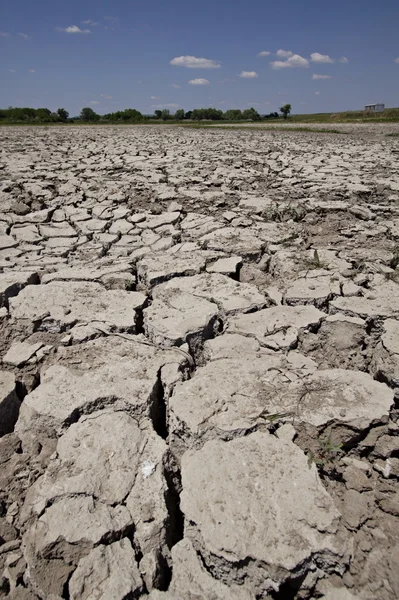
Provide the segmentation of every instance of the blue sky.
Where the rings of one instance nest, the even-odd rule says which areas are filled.
[[[295,112],[323,112],[356,109],[372,102],[384,102],[386,106],[399,106],[399,0],[384,0],[379,4],[372,0],[335,0],[331,2],[316,0],[287,0],[283,1],[247,0],[244,4],[235,0],[204,0],[197,2],[179,0],[140,2],[133,0],[68,0],[22,0],[1,5],[0,14],[0,107],[15,106],[47,107],[53,110],[63,106],[74,116],[85,106],[90,106],[100,114],[131,107],[150,114],[158,107],[191,109],[196,107],[213,106],[221,109],[254,107],[261,113],[277,110],[282,104],[291,103]]]

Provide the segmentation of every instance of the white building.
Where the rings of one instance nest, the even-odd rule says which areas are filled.
[[[383,112],[385,109],[385,105],[381,103],[376,103],[374,104],[370,104],[365,106],[365,111],[374,113]]]

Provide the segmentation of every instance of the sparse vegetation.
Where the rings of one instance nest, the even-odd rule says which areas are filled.
[[[305,132],[320,134],[341,134],[345,136],[346,132],[340,130],[323,128],[299,127],[284,127],[283,125],[278,127],[264,126],[262,124],[250,126],[252,125],[215,125],[209,122],[207,123],[186,123],[181,126],[194,128],[198,129],[202,128],[211,129],[250,131],[268,131],[277,132],[282,131],[294,133]]]
[[[348,111],[337,113],[325,113],[303,114],[292,115],[289,120],[295,122],[314,123],[324,123],[345,122],[349,123],[368,122],[395,122],[399,121],[399,108],[387,108],[381,113],[371,113],[363,110],[355,111]]]
[[[334,444],[331,437],[331,431],[326,438],[317,438],[317,447],[314,451],[310,449],[307,453],[309,469],[313,463],[319,468],[323,470],[327,470],[334,466],[334,464],[337,460],[342,450],[342,444]]]
[[[262,216],[268,221],[282,222],[290,220],[297,222],[301,221],[306,215],[306,209],[302,206],[297,207],[290,204],[278,205],[280,204],[276,203],[271,205],[268,209],[263,212]]]
[[[305,267],[309,270],[322,269],[326,269],[328,268],[328,264],[323,262],[320,258],[317,249],[315,249],[312,258],[308,258],[304,260]]]
[[[257,417],[263,419],[272,423],[276,422],[280,420],[286,419],[293,416],[294,414],[293,412],[289,412],[273,413],[267,413],[267,411],[262,411],[262,413]]]

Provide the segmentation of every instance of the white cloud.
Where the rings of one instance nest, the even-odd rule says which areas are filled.
[[[394,63],[399,64],[399,57],[395,59],[394,62]]]
[[[15,73],[16,71],[12,69],[10,69],[9,72],[11,73]]]
[[[1,31],[0,33],[0,37],[10,37],[10,34],[7,32]]]
[[[36,73],[36,70],[32,68],[28,70],[30,71],[28,72],[32,73]]]
[[[97,26],[99,23],[91,19],[89,19],[81,21],[82,24],[87,25],[93,26]]]
[[[268,51],[262,51],[260,52],[259,52],[257,56],[259,57],[263,57],[268,56],[272,53]]]
[[[207,79],[199,78],[191,80],[189,82],[190,85],[209,85],[210,83]]]
[[[293,52],[284,50],[283,49],[279,49],[276,53],[276,57],[277,56],[280,58],[288,58],[292,56],[293,54]]]
[[[159,100],[162,98],[155,96],[151,96],[150,99],[153,100]]]
[[[158,104],[152,105],[152,108],[157,108],[161,109],[166,108],[179,108],[180,105],[175,103],[166,103],[162,104]]]
[[[286,61],[273,61],[269,64],[271,64],[272,68],[276,70],[284,68],[292,67],[293,66]]]
[[[18,37],[19,36],[25,39],[30,39],[30,36],[24,33],[20,33],[22,32],[18,33]]]
[[[305,68],[309,67],[309,61],[303,57],[297,54],[296,54],[288,58],[287,62],[293,67]]]
[[[315,91],[314,94],[316,95],[320,95],[320,91]]]
[[[346,57],[342,56],[339,60],[340,63],[347,64],[349,61]]]
[[[104,94],[100,94],[100,96],[106,100],[108,100],[112,99],[112,96]]]
[[[94,100],[89,102],[91,103],[90,104],[94,105],[98,105],[101,103],[98,101]]]
[[[180,86],[176,84],[172,84],[169,86],[176,89],[180,89],[181,86]]]
[[[247,78],[249,79],[258,77],[258,74],[254,71],[242,71],[238,76],[242,78]]]
[[[170,61],[170,65],[191,68],[196,68],[211,69],[220,68],[221,64],[217,61],[209,59],[203,58],[199,58],[192,56],[179,56],[181,57],[176,57]]]
[[[271,64],[272,68],[276,70],[286,68],[309,68],[309,61],[303,57],[296,54],[291,56],[285,61],[273,61],[269,64]]]
[[[319,53],[312,53],[311,56],[311,61],[317,63],[333,63],[335,62],[332,58],[327,55],[323,55]]]
[[[313,74],[312,76],[312,80],[327,80],[332,78],[333,77],[329,75]]]
[[[87,34],[91,33],[91,31],[87,29],[81,29],[77,26],[76,25],[72,25],[65,28],[57,27],[56,29],[59,31],[64,32],[70,34]]]

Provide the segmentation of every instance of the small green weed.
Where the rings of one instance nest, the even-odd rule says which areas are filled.
[[[273,204],[262,213],[262,216],[268,221],[280,222],[284,222],[289,220],[293,220],[295,222],[299,222],[304,219],[306,215],[306,210],[302,207],[296,207],[291,204],[281,205],[276,203]]]
[[[313,254],[313,258],[304,260],[305,267],[309,270],[320,269],[328,269],[328,264],[323,262],[320,258],[317,249],[315,249]]]
[[[127,291],[135,291],[135,282],[131,280],[125,280],[124,289]]]
[[[342,450],[342,444],[334,444],[331,440],[331,431],[326,438],[320,438],[317,440],[318,446],[315,451],[309,450],[307,455],[308,457],[308,465],[309,469],[313,463],[318,467],[325,470],[333,466]]]
[[[294,413],[292,412],[270,413],[272,414],[263,411],[258,417],[266,420],[272,423],[281,419],[282,419],[294,416]]]

